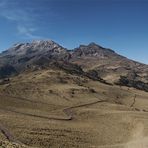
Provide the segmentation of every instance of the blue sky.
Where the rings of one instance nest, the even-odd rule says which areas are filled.
[[[0,0],[0,51],[4,50],[8,48],[13,44],[19,42],[24,42],[37,39],[51,39],[66,47],[71,49],[76,47],[80,44],[87,44],[91,42],[95,42],[105,47],[111,48],[117,52],[132,59],[143,62],[148,64],[148,0]]]

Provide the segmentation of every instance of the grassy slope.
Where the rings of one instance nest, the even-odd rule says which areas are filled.
[[[148,105],[148,93],[130,88],[115,86],[110,86],[82,77],[75,76],[56,70],[40,70],[42,71],[26,72],[17,77],[13,77],[8,84],[0,85],[0,121],[11,133],[17,140],[29,146],[38,147],[65,147],[69,148],[76,147],[84,148],[91,147],[121,147],[125,148],[127,147],[132,148],[138,145],[140,146],[137,148],[142,148],[142,143],[144,148],[148,146],[147,140],[148,132],[148,119],[147,115]],[[49,117],[62,118],[66,118],[66,115],[63,111],[64,108],[81,104],[94,102],[102,99],[107,101],[89,106],[73,109],[72,112],[74,119],[68,121],[50,120]],[[1,133],[0,138],[2,140],[7,140]],[[142,137],[143,140],[138,140]],[[136,95],[136,99],[134,100],[135,95]]]

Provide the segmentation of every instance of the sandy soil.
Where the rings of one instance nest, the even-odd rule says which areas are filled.
[[[60,71],[54,71],[46,70],[41,72],[27,73],[23,74],[18,77],[12,78],[9,84],[1,85],[0,90],[0,140],[12,143],[14,142],[18,144],[18,146],[25,145],[26,147],[57,148],[148,148],[148,93],[134,89],[125,87],[113,86],[106,85],[95,81],[92,81],[86,78],[81,78],[77,76],[73,76]],[[64,77],[64,81],[60,79]],[[7,147],[7,145],[3,147]]]

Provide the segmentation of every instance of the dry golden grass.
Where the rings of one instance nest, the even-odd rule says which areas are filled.
[[[42,71],[26,72],[16,77],[11,78],[9,84],[0,85],[0,122],[14,137],[18,141],[26,146],[46,148],[100,148],[147,148],[148,146],[148,93],[130,88],[124,87],[106,85],[86,78],[72,75],[56,70],[40,70]],[[68,119],[67,115],[63,110],[64,108],[85,104],[96,102],[98,100],[106,100],[103,102],[99,102],[95,104],[73,108],[69,111],[72,116],[72,120],[59,120],[62,119]],[[0,140],[7,140],[6,136],[1,131],[0,136]],[[135,95],[136,95],[136,99],[134,100]]]

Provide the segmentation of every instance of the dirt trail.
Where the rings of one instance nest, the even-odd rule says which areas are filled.
[[[34,117],[42,118],[50,120],[54,120],[67,121],[72,120],[74,118],[73,115],[72,109],[74,109],[78,108],[92,105],[103,102],[106,102],[106,100],[98,100],[90,103],[86,103],[81,105],[77,105],[70,107],[68,107],[62,110],[67,117],[66,118],[52,117],[48,117],[36,115],[31,114],[27,113],[23,113],[21,112],[15,111],[8,109],[0,109],[6,111],[20,114]],[[8,129],[1,124],[1,120],[0,123],[0,130],[10,142],[14,142],[20,144],[21,144],[21,142],[15,139],[13,135],[12,135]],[[23,100],[25,100],[29,101],[31,100],[26,99],[24,97]],[[38,102],[34,102],[32,101],[30,102],[35,103],[40,103]],[[19,98],[17,96],[17,99],[21,99],[23,98]],[[1,95],[0,95],[1,97],[3,96]],[[13,96],[12,98],[14,98]]]
[[[29,116],[41,118],[51,120],[55,120],[68,121],[73,119],[73,114],[72,109],[74,109],[78,108],[92,105],[103,102],[106,102],[106,100],[98,100],[90,103],[86,103],[81,105],[77,105],[70,107],[65,108],[62,110],[67,117],[63,118],[59,117],[49,117],[37,115],[28,113],[24,113],[22,112],[16,111],[9,109],[1,108],[0,110],[7,111],[7,112],[11,112],[24,115]]]
[[[135,93],[133,100],[133,102],[130,107],[133,107],[135,105],[136,101],[136,95]]]
[[[144,133],[144,125],[140,122],[132,124],[135,125],[135,127],[132,132],[131,135],[131,141],[127,142],[129,143],[124,143],[111,145],[107,145],[97,146],[97,148],[148,148],[148,137],[145,137],[143,131]],[[107,102],[107,100],[97,100],[95,101],[90,103],[80,104],[82,105],[77,105],[65,108],[62,110],[66,116],[65,118],[57,117],[48,117],[26,113],[21,112],[8,109],[0,109],[6,111],[11,112],[28,116],[36,117],[45,119],[50,120],[55,120],[66,121],[73,120],[74,118],[73,108],[74,109],[75,109],[88,106],[94,105],[98,103],[105,102]],[[9,131],[9,130],[5,128],[1,123],[0,125],[0,130],[10,142],[21,143],[21,142],[15,139]],[[33,103],[38,103],[40,102],[36,102],[30,101]],[[22,98],[18,98],[17,96],[17,99],[22,99]],[[23,98],[25,100],[27,100],[29,99]]]

